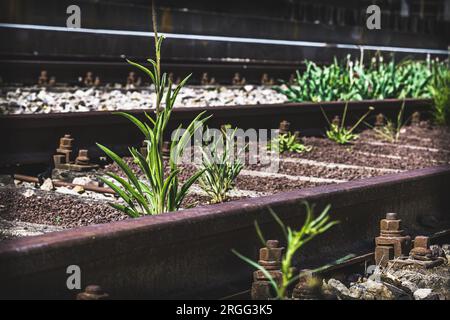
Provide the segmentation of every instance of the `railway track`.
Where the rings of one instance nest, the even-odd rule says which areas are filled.
[[[113,298],[249,298],[251,268],[231,253],[231,248],[253,258],[260,245],[253,224],[256,219],[266,235],[272,239],[281,238],[277,224],[268,212],[269,207],[276,211],[285,223],[293,227],[300,226],[304,218],[303,201],[317,204],[318,210],[331,203],[333,218],[342,221],[338,226],[312,243],[300,257],[301,268],[310,268],[325,264],[351,254],[356,257],[322,271],[324,275],[357,269],[374,261],[374,239],[379,233],[379,221],[388,212],[396,212],[403,221],[405,232],[413,237],[417,235],[429,235],[434,243],[449,243],[450,225],[450,204],[447,193],[450,186],[450,165],[437,166],[442,162],[427,158],[436,167],[407,171],[398,166],[410,151],[434,154],[449,154],[440,145],[426,146],[403,143],[396,145],[396,154],[383,154],[382,150],[393,145],[366,139],[354,147],[354,152],[363,155],[367,160],[357,164],[315,158],[306,154],[299,158],[282,157],[280,173],[268,175],[254,167],[243,170],[237,184],[236,195],[247,198],[216,205],[200,206],[175,213],[79,227],[36,236],[19,238],[0,242],[0,298],[74,298],[75,294],[65,287],[68,265],[79,265],[83,273],[83,286],[92,284],[101,285]],[[69,132],[76,138],[79,147],[88,148],[95,158],[94,142],[99,141],[110,145],[123,155],[127,146],[141,144],[136,129],[121,118],[109,112],[21,115],[0,117],[0,132],[10,136],[3,150],[10,150],[2,159],[1,165],[49,163],[60,136]],[[243,129],[278,127],[279,122],[286,119],[290,121],[292,130],[300,129],[306,135],[317,135],[325,124],[317,103],[175,109],[170,126],[174,128],[180,123],[185,123],[204,110],[214,115],[209,124],[214,128],[228,122]],[[397,100],[349,102],[349,114],[356,117],[365,112],[370,105],[375,107],[374,115],[382,113],[390,117],[396,116],[403,101]],[[271,184],[277,179],[296,186],[292,191],[277,193],[243,189],[242,181],[252,180],[258,185]],[[417,111],[426,116],[430,100],[406,100],[407,117]],[[344,107],[344,102],[321,103],[328,114],[340,114]],[[381,176],[349,181],[345,175],[358,173]],[[303,176],[299,168],[319,168],[320,175]],[[112,190],[93,186],[85,186],[87,191],[111,194]],[[40,182],[37,178],[15,175],[15,179],[35,183]],[[76,184],[55,180],[55,186],[72,188]],[[20,199],[20,188],[13,189],[14,199]],[[133,115],[142,118],[143,110],[132,110]],[[371,162],[384,157],[393,163]],[[344,176],[335,176],[332,170],[344,172]],[[320,142],[310,137],[309,143]],[[319,150],[327,146],[322,141]],[[192,194],[200,192],[194,187]]]
[[[319,209],[331,203],[333,218],[340,220],[340,224],[308,245],[300,257],[301,268],[311,267],[328,263],[351,253],[360,258],[344,263],[343,268],[369,261],[373,258],[374,239],[379,233],[379,221],[388,212],[396,212],[401,219],[406,233],[412,236],[429,235],[439,242],[448,241],[448,232],[442,232],[450,227],[450,203],[448,199],[448,191],[450,187],[450,166],[440,166],[367,179],[300,190],[262,197],[184,210],[180,212],[72,229],[39,236],[22,238],[0,243],[0,297],[38,298],[74,298],[75,293],[66,288],[66,268],[70,265],[79,265],[83,275],[83,285],[95,284],[100,285],[114,298],[144,297],[149,298],[220,298],[244,291],[249,288],[251,269],[230,252],[233,248],[250,257],[254,257],[260,245],[254,229],[254,220],[258,221],[267,237],[274,239],[281,237],[277,224],[268,212],[269,207],[276,211],[284,222],[294,227],[300,226],[305,216],[301,201],[316,203]]]
[[[98,158],[101,154],[95,143],[100,141],[122,155],[126,154],[128,146],[138,145],[142,143],[138,130],[124,118],[109,112],[96,112],[13,115],[0,116],[0,135],[5,138],[1,141],[0,168],[4,169],[18,165],[49,164],[59,140],[65,134],[72,134],[77,148],[87,149],[92,158]],[[180,124],[185,125],[201,112],[205,111],[213,117],[207,122],[209,127],[219,127],[224,124],[230,124],[245,130],[251,128],[278,128],[280,121],[287,120],[292,123],[291,130],[300,130],[302,135],[321,135],[326,124],[319,106],[323,107],[329,115],[340,115],[345,106],[345,102],[326,102],[324,103],[300,103],[212,107],[181,107],[174,110],[167,132],[171,132]],[[349,114],[355,118],[363,114],[371,105],[375,108],[369,121],[373,121],[376,114],[382,113],[391,118],[396,117],[403,100],[391,100],[365,101],[348,102]],[[406,99],[406,118],[418,110],[426,118],[431,101],[420,99]],[[143,120],[144,110],[126,111]]]

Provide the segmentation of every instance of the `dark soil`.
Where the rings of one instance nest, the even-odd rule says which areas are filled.
[[[450,130],[446,128],[436,128],[426,125],[405,127],[398,143],[390,143],[380,140],[371,129],[360,133],[360,139],[349,145],[339,145],[327,139],[315,137],[303,138],[304,143],[313,147],[312,151],[300,154],[294,153],[286,153],[281,155],[282,159],[290,158],[305,159],[323,162],[387,169],[408,170],[438,165],[444,163],[450,163]],[[24,188],[12,186],[0,187],[0,217],[7,220],[12,220],[69,227],[82,226],[92,224],[104,223],[126,219],[126,215],[114,209],[104,202],[87,198],[38,190],[34,190],[35,194],[29,197],[22,195]],[[382,170],[362,168],[337,168],[286,162],[281,161],[278,173],[286,174],[292,176],[299,176],[345,180],[351,180],[387,174],[388,172]],[[241,174],[236,180],[236,189],[260,192],[270,194],[315,186],[325,184],[285,178],[248,176]],[[183,208],[195,207],[209,204],[210,200],[206,195],[188,194],[183,203]],[[182,183],[197,170],[193,165],[182,165],[179,179]],[[122,175],[121,171],[116,164],[111,164],[99,170],[98,174],[112,172]],[[401,145],[407,145],[439,149],[439,152],[401,147]],[[244,169],[260,171],[264,167],[260,165],[246,165]],[[129,158],[124,159],[135,172],[139,172],[137,165]],[[383,142],[383,145],[371,145],[366,142]],[[232,201],[239,198],[231,198],[227,201]]]
[[[345,145],[339,145],[328,140],[320,138],[312,137],[304,139],[306,144],[313,146],[312,152],[298,154],[294,153],[288,153],[282,156],[284,157],[301,158],[320,161],[327,162],[392,169],[409,170],[432,166],[450,161],[450,153],[444,152],[432,152],[424,150],[416,150],[398,147],[394,144],[387,146],[375,146],[364,143],[365,139],[362,138],[353,144]],[[370,157],[367,153],[373,154]],[[395,157],[401,157],[399,160]]]
[[[4,187],[0,188],[0,202],[4,206],[0,214],[1,217],[7,220],[15,220],[34,223],[55,225],[67,227],[74,227],[122,220],[127,218],[127,216],[111,207],[107,203],[74,196],[61,194],[54,192],[49,192],[38,190],[34,190],[35,194],[26,198],[23,194],[26,188]]]
[[[55,192],[43,191],[38,189],[34,190],[34,195],[27,197],[23,195],[27,188],[21,188],[8,186],[6,187],[0,187],[0,217],[6,220],[26,222],[59,226],[66,228],[91,225],[123,220],[128,218],[127,215],[113,208],[105,202],[84,197],[80,197],[73,195],[68,195]],[[183,209],[208,204],[210,199],[205,196],[194,194],[187,195],[182,204]],[[228,201],[236,200],[240,198],[231,198]]]
[[[284,174],[294,175],[309,176],[325,178],[329,179],[348,180],[352,180],[386,174],[386,172],[381,172],[376,170],[372,170],[350,169],[349,168],[341,169],[326,167],[321,167],[309,165],[300,164],[296,163],[287,163],[280,163],[280,173],[286,173]]]
[[[241,175],[236,178],[236,188],[243,190],[250,190],[254,191],[272,193],[276,193],[284,191],[288,191],[298,189],[312,187],[320,185],[317,183],[302,181],[293,180],[285,178],[251,177]]]

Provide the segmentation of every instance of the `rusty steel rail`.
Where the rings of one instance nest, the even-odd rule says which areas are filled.
[[[254,228],[254,220],[258,221],[268,239],[283,239],[278,226],[268,211],[268,207],[272,208],[284,222],[293,227],[299,227],[303,222],[305,211],[301,204],[304,200],[317,204],[318,210],[331,203],[332,219],[341,220],[339,224],[307,245],[301,253],[299,266],[303,268],[316,267],[333,261],[349,254],[363,255],[374,251],[374,239],[379,233],[379,221],[388,212],[397,212],[403,223],[403,227],[409,235],[430,235],[450,227],[450,200],[447,193],[450,188],[450,166],[441,166],[332,185],[323,186],[227,203],[194,208],[177,212],[73,229],[34,237],[21,238],[0,243],[0,298],[73,298],[76,293],[67,289],[66,284],[67,277],[66,268],[70,265],[79,265],[82,271],[82,287],[92,284],[101,286],[111,297],[122,298],[218,298],[249,289],[252,268],[231,253],[231,248],[255,259],[260,244]]]
[[[18,164],[50,164],[59,140],[66,133],[71,134],[75,141],[75,147],[81,149],[87,149],[92,159],[103,155],[94,143],[99,142],[110,147],[121,155],[127,154],[128,146],[138,145],[142,144],[142,137],[137,129],[126,119],[111,112],[81,112],[79,113],[34,114],[23,115],[8,115],[0,117],[0,134],[3,138],[0,144],[0,167],[11,166]],[[345,102],[325,102],[323,103],[299,103],[212,107],[182,107],[174,109],[166,134],[169,134],[181,124],[186,125],[197,115],[204,110],[213,117],[207,122],[209,127],[219,127],[223,124],[229,124],[244,129],[254,128],[259,129],[278,128],[279,123],[286,119],[290,121],[292,130],[300,130],[302,135],[317,135],[323,133],[326,123],[319,106],[323,107],[330,116],[342,114]],[[368,119],[369,123],[374,120],[376,114],[381,113],[395,118],[404,100],[393,100],[359,101],[348,102],[349,117],[356,118],[366,112],[369,106],[376,108]],[[420,99],[406,99],[406,117],[410,116],[414,111],[420,111],[425,117],[432,101]],[[144,109],[127,111],[140,119],[144,120]]]

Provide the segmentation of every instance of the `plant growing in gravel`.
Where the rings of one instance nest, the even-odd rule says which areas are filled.
[[[433,100],[433,108],[432,112],[435,123],[442,125],[446,125],[450,124],[450,70],[447,66],[439,68],[437,64],[435,67],[435,75],[434,80],[430,86],[431,95]]]
[[[434,66],[441,67],[445,64],[434,61],[419,61],[405,60],[397,63],[392,59],[387,64],[381,56],[373,58],[370,64],[366,65],[362,64],[361,60],[352,61],[349,55],[344,62],[339,63],[335,58],[333,64],[320,66],[310,61],[305,61],[306,70],[302,72],[297,71],[293,83],[282,82],[281,86],[274,88],[279,92],[285,95],[291,102],[301,102],[310,101],[314,102],[331,101],[338,101],[398,98],[430,98],[429,85],[435,71]]]
[[[259,270],[261,270],[270,282],[274,289],[278,299],[283,299],[288,297],[288,289],[302,274],[294,275],[295,268],[293,266],[293,260],[303,246],[317,236],[325,232],[335,225],[340,221],[330,221],[330,217],[328,213],[331,207],[329,204],[316,219],[314,215],[314,205],[304,202],[306,210],[306,220],[300,230],[294,230],[290,227],[285,225],[273,210],[269,208],[271,214],[280,227],[285,237],[286,243],[286,250],[282,257],[281,264],[282,278],[280,282],[276,281],[267,270],[256,262],[242,255],[236,251],[232,250],[235,254],[243,260]],[[257,222],[255,220],[255,228],[264,246],[266,241]],[[317,272],[329,266],[327,265],[312,271]]]
[[[243,163],[240,159],[240,155],[245,151],[245,146],[236,151],[235,135],[237,129],[231,130],[229,126],[224,126],[221,130],[219,136],[210,136],[212,141],[209,147],[202,150],[203,155],[202,168],[203,173],[198,180],[200,188],[210,197],[213,203],[219,203],[226,200],[229,192],[233,187],[236,179],[243,167]],[[207,134],[210,133],[208,129]]]
[[[172,89],[172,81],[168,78],[166,73],[161,74],[160,59],[161,46],[164,36],[158,36],[155,17],[153,8],[153,19],[155,39],[156,60],[148,59],[152,66],[153,71],[140,64],[127,60],[131,64],[147,74],[155,86],[156,97],[155,106],[155,118],[145,113],[149,123],[142,122],[133,116],[123,112],[116,113],[125,117],[135,124],[144,135],[146,152],[142,153],[133,147],[128,149],[140,171],[138,175],[114,152],[101,144],[97,144],[121,169],[125,177],[118,176],[112,173],[106,173],[112,180],[100,177],[103,182],[116,192],[125,204],[109,203],[115,208],[126,213],[132,217],[136,217],[147,214],[159,214],[165,212],[178,210],[189,189],[204,171],[199,170],[180,186],[178,176],[180,171],[177,164],[183,153],[184,149],[196,130],[200,128],[207,119],[201,113],[192,121],[178,140],[171,142],[169,164],[170,170],[167,176],[164,171],[164,164],[162,152],[163,136],[178,94],[189,78],[188,76],[174,89]],[[180,127],[174,135],[179,137]],[[160,106],[165,98],[165,108]]]
[[[326,132],[327,137],[331,140],[337,143],[342,145],[347,144],[355,140],[359,137],[354,131],[360,124],[369,114],[374,108],[369,106],[369,109],[364,115],[360,117],[358,121],[349,129],[345,126],[346,119],[348,107],[348,103],[346,103],[341,120],[336,118],[331,122],[322,107],[321,108],[323,114],[329,126],[329,128]]]
[[[392,120],[387,118],[383,116],[385,124],[379,127],[375,126],[375,127],[367,123],[365,124],[373,129],[379,138],[384,139],[391,143],[394,143],[398,141],[403,128],[405,126],[407,121],[404,121],[405,102],[404,100],[397,116],[396,120]]]
[[[312,150],[312,146],[307,146],[302,143],[297,135],[296,135],[289,132],[285,134],[280,134],[275,138],[271,140],[267,149],[276,151],[280,153],[289,152],[293,152],[297,153],[308,152]]]

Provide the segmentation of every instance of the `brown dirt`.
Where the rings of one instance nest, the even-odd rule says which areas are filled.
[[[299,154],[293,153],[282,154],[282,158],[296,158],[369,167],[408,170],[437,165],[450,162],[450,152],[433,152],[397,147],[405,144],[429,148],[450,149],[450,130],[446,128],[439,128],[423,125],[407,127],[397,143],[378,146],[370,145],[364,142],[371,141],[381,142],[371,130],[367,130],[361,133],[359,140],[352,144],[343,146],[323,138],[309,137],[303,139],[305,144],[314,147],[311,152]],[[122,220],[128,217],[110,206],[106,203],[101,201],[50,192],[35,190],[35,195],[28,197],[23,196],[23,188],[9,187],[0,187],[0,217],[7,220],[12,220],[69,227],[73,227]],[[285,162],[280,162],[280,173],[296,176],[306,176],[332,179],[351,180],[386,174],[384,171],[360,168],[356,169],[342,169]],[[237,189],[264,192],[269,194],[298,189],[311,187],[324,183],[315,183],[282,178],[252,177],[241,175],[236,180]],[[189,194],[183,203],[183,207],[193,207],[209,204],[209,198],[203,195]],[[180,176],[180,181],[184,181],[197,170],[192,166],[183,166]],[[109,171],[120,174],[121,170],[113,163],[98,172],[99,174]],[[250,170],[262,170],[262,165],[247,165],[245,169]],[[130,158],[124,158],[134,171],[137,167]],[[229,201],[237,199],[232,197]],[[374,155],[363,155],[369,153]],[[385,155],[390,157],[380,157]]]

